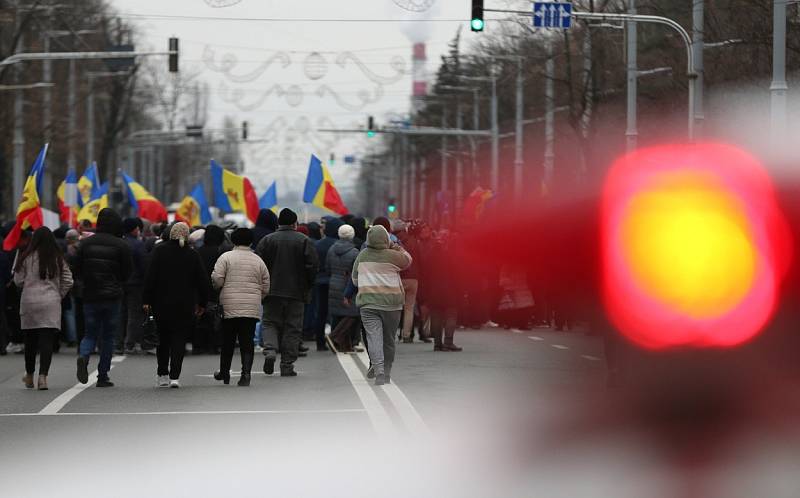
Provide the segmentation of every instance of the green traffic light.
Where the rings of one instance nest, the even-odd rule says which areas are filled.
[[[367,136],[370,138],[374,137],[376,135],[375,131],[371,130],[367,131]]]
[[[390,213],[394,213],[396,210],[396,206],[394,205],[389,205],[388,208],[388,212]]]
[[[482,31],[484,28],[484,20],[479,18],[473,18],[471,21],[471,29],[474,31]]]

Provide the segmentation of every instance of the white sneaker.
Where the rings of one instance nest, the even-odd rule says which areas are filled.
[[[172,388],[180,388],[180,384],[178,379],[174,379],[169,381],[169,387]]]
[[[157,386],[161,388],[168,387],[169,387],[170,383],[169,378],[167,375],[161,375],[163,376],[158,376],[157,382]]]
[[[262,346],[258,345],[254,346],[254,353],[257,354],[263,353],[264,349]]]

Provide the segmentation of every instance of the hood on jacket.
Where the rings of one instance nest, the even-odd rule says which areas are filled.
[[[333,245],[330,250],[334,252],[338,256],[342,256],[356,247],[350,240],[339,239]]]
[[[338,233],[339,227],[341,227],[343,223],[341,220],[334,218],[330,218],[326,223],[324,232],[326,237],[330,237],[338,240]]]
[[[320,225],[315,222],[308,222],[307,226],[309,233],[309,237],[314,240],[320,240],[321,238],[320,229]]]
[[[355,239],[362,241],[362,242],[366,240],[367,231],[367,227],[365,219],[360,217],[358,218],[354,218],[349,224],[354,227],[355,233]]]
[[[98,214],[96,228],[96,233],[105,233],[120,237],[123,235],[124,230],[123,221],[120,215],[110,208],[103,208]]]
[[[207,226],[205,230],[204,239],[204,245],[213,246],[220,246],[224,243],[225,239],[225,233],[221,227],[212,224]]]
[[[370,228],[367,233],[367,247],[374,249],[388,249],[390,244],[389,234],[383,226],[379,225],[375,225]]]
[[[260,228],[264,228],[268,229],[272,231],[276,231],[278,227],[278,217],[272,210],[268,209],[260,209],[255,226]]]

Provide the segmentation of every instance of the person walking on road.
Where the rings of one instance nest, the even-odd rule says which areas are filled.
[[[145,318],[142,309],[142,292],[146,266],[146,257],[145,244],[140,236],[143,225],[142,220],[138,218],[127,218],[123,221],[125,233],[123,238],[130,248],[132,257],[133,269],[131,276],[124,286],[123,317],[116,343],[118,353],[133,354],[138,352],[137,347],[146,353],[153,350],[155,338],[144,337],[143,323]]]
[[[75,259],[75,276],[83,282],[83,301],[85,332],[79,347],[79,356],[77,360],[77,379],[83,384],[88,383],[88,367],[90,354],[94,352],[96,345],[100,340],[100,358],[98,366],[98,374],[97,387],[114,387],[109,377],[115,335],[120,325],[121,306],[124,295],[124,285],[130,277],[132,270],[132,258],[129,246],[122,240],[123,230],[122,218],[111,208],[103,208],[98,215],[95,235],[85,238],[79,243]]]
[[[204,350],[210,354],[219,354],[222,343],[221,320],[218,308],[219,304],[219,291],[212,289],[205,312],[198,320],[193,341],[194,352]],[[224,251],[222,247],[225,242],[225,233],[221,227],[212,224],[206,227],[202,246],[197,251],[202,261],[207,275],[211,277],[217,261]]]
[[[220,303],[224,312],[223,326],[223,342],[220,360],[220,369],[214,373],[214,378],[226,384],[230,383],[230,370],[235,344],[238,337],[242,365],[238,386],[249,386],[251,379],[251,372],[254,356],[254,344],[253,340],[256,323],[262,315],[262,300],[267,296],[270,286],[270,278],[268,270],[262,259],[252,252],[253,234],[251,230],[246,228],[238,228],[231,234],[231,240],[235,246],[233,250],[224,254],[217,260],[211,277],[214,288],[220,290]]]
[[[361,327],[359,311],[352,303],[346,303],[344,298],[345,290],[350,279],[353,266],[359,252],[353,242],[355,231],[351,225],[341,225],[338,230],[339,240],[328,250],[326,265],[330,273],[330,278],[328,300],[328,307],[331,318],[332,333],[329,338],[335,351],[346,352],[351,351],[357,346]]]
[[[328,218],[325,222],[323,232],[325,236],[316,243],[317,254],[320,267],[315,281],[314,290],[316,297],[316,304],[314,330],[314,334],[318,351],[323,351],[327,350],[325,335],[325,331],[329,316],[329,304],[328,299],[330,279],[330,270],[327,266],[327,256],[330,249],[338,240],[338,230],[343,224],[338,218]]]
[[[159,342],[157,349],[157,386],[162,387],[180,388],[179,382],[186,345],[194,325],[195,317],[202,314],[207,303],[210,290],[209,278],[198,254],[187,245],[190,230],[187,224],[179,221],[170,228],[169,241],[159,244],[155,249],[145,279],[143,298],[143,307],[146,314],[152,313],[155,318]]]
[[[370,228],[367,234],[367,248],[359,254],[353,266],[352,281],[358,288],[356,303],[360,310],[361,317],[368,339],[367,343],[370,360],[375,376],[375,385],[382,385],[391,382],[391,371],[395,353],[395,339],[405,300],[400,274],[412,264],[412,257],[400,246],[390,242],[389,234],[383,226],[375,225]]]
[[[280,370],[281,376],[297,376],[293,366],[297,358],[302,337],[304,305],[309,302],[311,292],[319,266],[316,249],[312,240],[297,231],[297,216],[291,209],[283,209],[279,215],[279,227],[276,232],[263,238],[257,248],[257,253],[265,262],[271,278],[269,293],[264,302],[264,315],[262,321],[265,345],[264,353],[265,357],[264,371],[268,376],[273,373],[278,351],[281,356]]]
[[[50,229],[42,226],[34,232],[30,245],[18,258],[14,270],[14,283],[22,290],[20,308],[21,328],[24,334],[25,350],[25,367],[26,373],[22,381],[28,389],[34,388],[33,377],[35,372],[37,352],[41,358],[37,386],[38,390],[48,390],[47,381],[56,336],[61,328],[61,302],[73,285],[72,273]]]

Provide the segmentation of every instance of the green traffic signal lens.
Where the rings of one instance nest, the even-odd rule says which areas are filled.
[[[474,31],[482,31],[484,28],[484,20],[479,18],[473,18],[471,21],[471,29]]]
[[[375,136],[375,132],[371,130],[370,129],[367,133],[367,136],[371,138]]]
[[[396,207],[395,205],[391,205],[387,207],[389,208],[388,209],[389,213],[392,213],[396,211]]]

